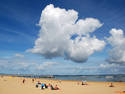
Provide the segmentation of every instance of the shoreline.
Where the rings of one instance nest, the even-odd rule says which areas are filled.
[[[67,80],[57,79],[51,78],[47,78],[48,74],[47,76],[42,78],[43,77],[39,78],[35,77],[31,77],[25,76],[27,77],[23,76],[11,75],[1,75],[0,73],[0,77],[3,76],[9,77],[9,76],[13,77],[26,78],[37,79],[48,80],[52,80],[59,81],[57,80],[66,81],[72,81],[77,82],[75,81],[80,82],[84,81],[84,80]],[[85,80],[85,81],[89,82],[114,82],[112,83],[117,82],[119,82],[117,83],[121,82],[125,83],[125,81],[89,81]],[[43,76],[45,76],[44,74]]]

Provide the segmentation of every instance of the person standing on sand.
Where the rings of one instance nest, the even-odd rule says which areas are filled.
[[[32,79],[32,82],[34,82],[34,79]]]
[[[25,79],[23,79],[22,83],[23,81],[23,85],[25,83]]]

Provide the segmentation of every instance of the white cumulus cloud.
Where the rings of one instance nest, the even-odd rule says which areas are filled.
[[[59,64],[55,62],[44,62],[38,66],[37,69],[40,70],[48,69],[49,67]]]
[[[23,54],[17,53],[14,55],[17,57],[23,58],[25,56]]]
[[[85,62],[91,54],[92,55],[95,51],[99,51],[103,49],[105,45],[105,42],[102,40],[97,39],[96,36],[92,37],[90,37],[90,34],[103,25],[101,24],[99,20],[94,18],[78,19],[78,12],[74,10],[68,10],[62,9],[58,7],[54,7],[54,5],[50,4],[51,5],[47,5],[43,11],[42,11],[39,23],[39,25],[41,28],[39,32],[39,36],[38,39],[36,39],[34,47],[32,49],[28,49],[28,51],[34,53],[39,54],[45,57],[46,58],[63,57],[67,59],[69,59],[76,62]],[[76,38],[72,39],[71,37],[76,34],[78,35]]]
[[[116,29],[114,28],[111,30],[110,31],[111,36],[108,38],[107,39],[109,43],[112,47],[112,48],[109,53],[109,58],[107,60],[108,62],[113,63],[121,64],[125,64],[125,37],[122,29]]]

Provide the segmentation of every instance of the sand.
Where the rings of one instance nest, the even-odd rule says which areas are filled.
[[[23,85],[22,81],[24,78],[22,77],[15,77],[6,76],[2,77],[4,78],[0,77],[0,94],[121,94],[119,93],[114,92],[117,91],[125,91],[125,82],[113,82],[113,85],[116,87],[109,87],[109,84],[112,82],[87,82],[88,85],[81,85],[81,82],[79,81],[67,81],[63,80],[60,82],[59,80],[47,79],[35,79],[34,83],[33,81],[32,83],[32,78],[25,78],[26,82]],[[53,90],[47,89],[41,90],[40,87],[38,88],[35,87],[37,81],[40,81],[47,84],[51,83],[54,87],[57,84],[60,89],[61,90]],[[79,85],[77,84],[80,83]]]

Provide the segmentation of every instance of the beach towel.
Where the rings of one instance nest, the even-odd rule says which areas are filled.
[[[122,91],[115,91],[115,93],[122,93]]]

